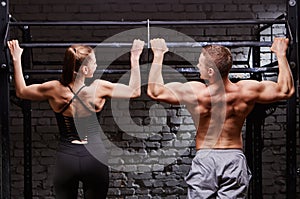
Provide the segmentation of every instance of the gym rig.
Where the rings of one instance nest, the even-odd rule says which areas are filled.
[[[299,68],[299,30],[297,35],[299,12],[299,4],[293,4],[288,1],[286,13],[273,20],[224,20],[212,21],[208,20],[190,21],[152,21],[148,20],[140,22],[95,21],[71,21],[41,22],[37,21],[33,22],[20,22],[13,20],[9,13],[9,0],[1,0],[0,13],[1,18],[0,29],[1,36],[0,49],[0,75],[1,93],[0,97],[1,111],[1,157],[2,161],[1,180],[1,198],[6,199],[10,199],[11,194],[10,147],[10,132],[9,127],[10,113],[10,86],[12,71],[10,64],[10,58],[6,43],[9,38],[10,27],[19,27],[23,31],[21,47],[30,49],[35,48],[67,47],[74,43],[64,42],[66,43],[58,42],[51,43],[43,42],[31,42],[30,27],[35,26],[108,26],[138,26],[150,28],[150,26],[181,25],[185,26],[220,25],[254,25],[258,26],[256,33],[256,40],[250,41],[192,42],[170,42],[166,44],[170,47],[195,47],[204,46],[210,44],[218,44],[230,47],[249,47],[253,49],[252,58],[252,62],[253,68],[233,68],[231,72],[236,73],[250,73],[252,78],[258,79],[261,73],[278,71],[271,66],[276,66],[277,62],[264,66],[260,66],[260,47],[270,47],[272,43],[260,41],[260,32],[270,27],[275,24],[285,24],[287,36],[290,40],[288,56],[289,61],[295,82],[299,79],[297,72]],[[245,152],[249,166],[253,174],[252,182],[250,186],[249,195],[256,199],[262,198],[262,128],[264,118],[262,115],[266,116],[268,111],[274,110],[274,107],[257,107],[247,119],[246,126],[246,133]],[[287,103],[286,155],[286,199],[292,199],[296,198],[297,173],[299,175],[300,170],[297,166],[296,157],[296,139],[297,95],[294,95]],[[20,105],[22,107],[24,123],[24,199],[32,199],[31,130],[31,102],[23,99]],[[24,74],[60,74],[62,70],[31,70],[31,54],[27,51],[24,55]],[[128,47],[132,43],[107,43],[103,44],[95,42],[88,43],[80,43],[92,46],[117,48],[120,47]],[[117,74],[126,72],[126,70],[115,69],[110,69],[99,72],[110,74]],[[193,74],[197,72],[194,68],[176,68],[179,72]],[[150,48],[149,43],[151,35],[148,30],[148,40],[145,47]],[[246,64],[249,66],[249,60],[242,62],[235,62],[235,64]],[[299,85],[295,85],[297,89]]]

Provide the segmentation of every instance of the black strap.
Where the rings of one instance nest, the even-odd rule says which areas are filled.
[[[86,86],[84,84],[75,94],[74,92],[70,86],[68,85],[67,85],[71,92],[74,94],[72,98],[63,108],[59,113],[62,114],[70,105],[73,101],[75,97],[76,98],[79,99],[79,100],[81,103],[82,104],[87,108],[83,103],[78,96],[79,92]]]
[[[74,97],[71,99],[77,98],[75,99],[79,99],[78,100],[82,105],[82,106],[86,108],[89,112],[93,113],[95,113],[88,108],[90,107],[87,107],[85,103],[77,96],[79,95],[77,95],[82,88],[80,88],[78,92],[75,94],[74,93]]]

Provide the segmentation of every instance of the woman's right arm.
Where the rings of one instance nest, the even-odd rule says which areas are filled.
[[[13,41],[8,41],[8,45],[11,54],[14,67],[14,73],[15,85],[16,93],[17,97],[24,99],[33,100],[45,100],[49,99],[49,90],[51,90],[52,86],[51,82],[47,82],[42,84],[34,84],[27,86],[25,82],[22,70],[21,59],[21,57],[23,50],[19,45],[18,40],[11,40]]]
[[[131,51],[131,70],[130,79],[128,85],[123,84],[119,83],[112,83],[108,81],[102,80],[97,81],[99,84],[97,91],[101,93],[101,96],[106,96],[112,98],[135,98],[140,96],[141,94],[141,81],[140,72],[139,59],[144,47],[144,41],[143,41],[136,39],[133,43]]]

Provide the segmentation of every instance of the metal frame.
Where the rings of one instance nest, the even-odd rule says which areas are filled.
[[[150,37],[151,39],[150,30],[150,26],[171,26],[175,25],[177,26],[184,25],[182,26],[191,25],[234,25],[238,24],[243,25],[253,25],[264,24],[268,26],[275,24],[286,24],[286,21],[279,18],[274,20],[209,20],[187,21],[150,21],[149,19],[146,21],[136,22],[100,21],[55,21],[51,22],[35,21],[29,21],[17,22],[15,18],[11,18],[11,20],[8,24],[8,28],[14,26],[18,27],[41,26],[147,26],[147,38],[148,40],[145,45],[150,49]],[[218,45],[222,45],[230,47],[241,47],[245,46],[250,47],[259,46],[264,47],[271,46],[271,42],[251,41],[221,41],[217,42],[171,42],[167,43],[168,47],[202,47],[202,46],[215,44]],[[23,47],[37,48],[38,47],[67,47],[75,43],[73,42],[56,42],[58,43],[52,42],[53,43],[45,42],[32,42],[26,43],[19,44]],[[83,44],[100,47],[127,47],[133,45],[130,43],[123,43],[119,42],[111,43],[87,42],[82,43]]]
[[[286,173],[287,177],[286,184],[287,187],[286,192],[286,199],[293,199],[297,197],[296,191],[297,183],[297,162],[296,143],[297,121],[297,114],[296,110],[297,104],[297,93],[293,97],[288,100],[287,105],[287,121],[286,144]],[[298,6],[296,0],[288,0],[286,9],[288,14],[287,18],[288,22],[286,25],[288,30],[292,33],[289,36],[290,41],[291,41],[289,50],[288,55],[290,66],[294,77],[295,83],[295,88],[297,88],[296,82],[297,78],[297,73],[299,69],[299,39],[297,33],[299,30],[299,23],[297,14],[300,2],[298,0]]]
[[[263,47],[270,47],[272,44],[272,42],[264,41],[266,42],[256,41],[225,41],[219,42],[166,42],[167,46],[171,48],[176,47],[190,47],[194,48],[197,47],[201,47],[209,45],[221,45],[229,47],[258,47],[256,46]],[[26,48],[38,48],[63,47],[63,48],[68,47],[72,45],[77,43],[75,42],[48,43],[44,42],[44,43],[40,42],[36,43],[34,42],[30,42],[32,43],[21,43],[20,46]],[[81,42],[76,44],[82,44],[91,46],[116,48],[119,47],[131,47],[133,43],[107,43],[87,42]],[[147,46],[147,44],[144,45]]]
[[[299,53],[300,48],[300,44],[299,40],[300,38],[299,23],[296,26],[296,30],[298,30],[297,41],[297,50],[295,50]],[[300,16],[300,3],[298,0],[297,7],[297,12],[296,17],[298,18],[295,20],[299,22]],[[298,176],[299,179],[300,175],[300,167],[299,162],[296,161],[297,165],[297,170],[296,172]],[[300,80],[300,76],[299,69],[300,59],[298,55],[298,66],[297,64],[298,68],[297,67],[298,71],[298,81]],[[299,81],[298,88],[298,101],[299,99],[300,87],[300,83]],[[298,133],[299,143],[300,141],[300,132],[298,132]],[[300,107],[298,107],[298,113],[300,113]]]
[[[24,199],[31,199],[32,197],[32,134],[31,107],[31,101],[27,100],[23,100],[21,101],[21,105],[23,116],[23,121],[24,119],[23,126],[24,131],[23,135],[24,157]],[[32,63],[31,50],[33,50],[29,48],[25,48],[23,54],[23,58],[22,62],[23,68],[24,69],[30,70],[32,67]],[[28,27],[24,26],[22,29],[22,36],[23,41],[30,42],[31,38],[30,30]],[[30,83],[27,79],[26,83],[30,85]]]
[[[224,20],[176,21],[156,21],[128,22],[103,21],[97,22],[93,21],[47,22],[18,22],[9,20],[8,7],[8,0],[2,0],[0,7],[0,11],[1,21],[0,26],[1,40],[0,47],[2,51],[0,53],[0,70],[1,92],[0,100],[1,108],[1,117],[2,159],[1,186],[1,198],[6,199],[10,199],[10,164],[9,145],[10,141],[9,136],[9,90],[10,76],[11,72],[8,66],[10,62],[6,46],[6,41],[8,40],[10,27],[16,26],[20,27],[39,26],[96,26],[100,25],[111,26],[138,26],[145,25],[148,29],[148,37],[147,47],[150,48],[149,42],[150,38],[150,26],[199,25],[234,25],[238,24],[242,25],[249,24],[257,25],[264,24],[268,26],[275,24],[286,24],[289,38],[293,41],[290,56],[291,63],[295,63],[293,71],[296,80],[297,69],[299,68],[299,61],[297,56],[299,47],[298,39],[299,35],[295,35],[298,26],[297,21],[297,6],[291,4],[292,0],[287,2],[287,9],[288,25],[286,20],[281,20],[282,16],[274,20]],[[249,120],[250,122],[246,124],[246,149],[246,153],[249,163],[255,167],[255,174],[254,183],[251,189],[253,198],[261,198],[262,189],[261,184],[261,127],[262,123]],[[287,116],[288,116],[287,137],[287,199],[295,198],[296,190],[296,151],[294,150],[296,117],[295,106],[296,94],[295,97],[288,101],[288,107]],[[31,117],[30,113],[31,109],[30,102],[23,101],[22,109],[24,114],[24,154],[25,158],[24,171],[25,198],[32,198],[31,165]],[[170,47],[200,47],[206,45],[215,44],[224,45],[230,47],[254,47],[254,54],[259,56],[259,47],[271,46],[271,42],[262,42],[258,40],[254,41],[236,41],[204,42],[170,42],[166,44]],[[30,42],[30,32],[25,31],[23,40],[26,43],[21,43],[21,46],[27,48],[37,48],[66,47],[75,43],[46,43],[38,43]],[[267,72],[275,72],[278,70],[267,67],[259,67],[258,57],[253,57],[255,68],[239,69],[231,69],[233,73],[244,72],[248,72],[254,75],[253,78],[260,79],[260,73]],[[26,63],[24,73],[33,74],[56,74],[61,73],[61,70],[53,70],[39,71],[31,70],[30,63]],[[131,43],[107,43],[99,45],[105,47],[129,47]],[[194,73],[199,71],[193,68],[179,68],[178,71],[184,73]],[[110,73],[122,73],[126,70],[107,70],[97,72]],[[99,46],[98,42],[84,43],[93,46]],[[253,140],[256,148],[254,152],[252,142]],[[30,60],[30,53],[26,57]]]
[[[0,99],[1,107],[0,105],[1,113],[0,111],[1,117],[1,153],[2,151],[1,158],[2,163],[1,174],[1,198],[5,199],[9,199],[11,194],[11,186],[10,165],[10,145],[9,122],[9,117],[10,119],[9,112],[10,108],[9,99],[10,98],[9,93],[9,72],[8,59],[7,52],[5,48],[5,44],[3,39],[5,36],[7,28],[7,25],[9,21],[8,10],[8,0],[2,0],[0,7],[0,32],[1,36],[0,49],[0,76],[1,92]]]
[[[251,153],[246,156],[248,160],[252,157],[252,160],[249,166],[252,172],[252,181],[249,193],[253,198],[258,199],[262,198],[262,141],[261,128],[263,123],[263,119],[258,119],[261,114],[261,109],[257,108],[260,107],[256,105],[256,107],[252,110],[252,114],[247,117],[246,122],[247,127],[246,130],[246,146],[247,148],[246,153]],[[260,48],[261,47],[257,46],[253,48],[253,68],[260,68]],[[262,80],[261,72],[260,73],[252,74],[251,79]],[[260,31],[258,27],[255,35],[258,42],[260,39]],[[253,141],[250,144],[249,140]],[[251,138],[248,140],[247,142],[247,138]]]
[[[271,25],[276,24],[282,24],[286,22],[285,20],[280,20],[282,19],[278,18],[274,20],[201,20],[179,21],[151,21],[149,20],[137,22],[127,21],[71,21],[57,21],[49,22],[39,21],[17,22],[16,20],[9,22],[10,27],[11,26],[97,26],[101,25],[108,26],[132,26],[137,25],[135,26],[146,25],[160,25],[158,26],[167,25],[185,25],[183,26],[190,25],[234,25],[238,24],[242,25],[261,24],[267,24]]]

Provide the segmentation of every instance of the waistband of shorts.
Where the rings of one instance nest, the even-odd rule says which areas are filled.
[[[239,148],[202,148],[195,150],[200,153],[203,152],[214,152],[219,153],[236,152],[243,153],[243,150]]]

